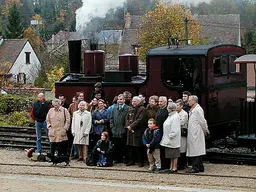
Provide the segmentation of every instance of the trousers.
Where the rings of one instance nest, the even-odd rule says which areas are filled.
[[[147,149],[147,154],[150,167],[150,168],[154,168],[152,167],[156,166],[156,168],[161,169],[161,162],[160,153],[160,149],[155,149],[153,152],[149,153],[150,149]]]

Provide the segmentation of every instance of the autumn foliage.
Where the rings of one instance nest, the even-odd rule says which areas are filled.
[[[64,69],[63,67],[59,67],[55,66],[50,73],[47,74],[47,78],[49,83],[50,83],[50,86],[53,92],[55,91],[55,82],[59,81],[64,75]]]
[[[167,37],[178,37],[179,40],[185,39],[185,24],[184,22],[185,18],[189,19],[189,39],[191,39],[193,44],[197,44],[201,41],[200,36],[201,27],[193,17],[190,11],[185,10],[183,6],[179,4],[165,3],[160,3],[156,5],[156,9],[151,11],[147,12],[143,18],[142,23],[140,26],[139,34],[139,38],[141,46],[139,53],[141,60],[145,62],[147,53],[149,49],[155,46],[160,46],[168,44]]]

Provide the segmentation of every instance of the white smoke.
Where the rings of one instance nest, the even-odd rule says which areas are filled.
[[[211,2],[211,0],[166,0],[164,1],[178,3],[190,5],[189,4],[197,5],[196,4],[204,2],[207,3]]]
[[[123,6],[123,3],[127,1],[125,0],[82,0],[83,2],[83,6],[76,11],[76,30],[78,31],[83,30],[93,17],[99,17],[104,18],[106,14],[110,9],[114,9],[120,6]]]

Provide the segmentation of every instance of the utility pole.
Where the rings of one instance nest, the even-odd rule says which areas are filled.
[[[191,20],[188,20],[187,16],[184,21],[185,23],[185,39],[186,45],[190,44],[188,43],[189,39],[189,35],[188,26],[188,22]]]

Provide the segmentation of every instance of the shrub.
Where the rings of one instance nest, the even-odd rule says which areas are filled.
[[[8,114],[14,112],[16,112],[27,111],[27,112],[31,111],[32,106],[35,99],[36,98],[32,96],[28,96],[16,95],[8,94],[6,95],[0,95],[0,114]]]
[[[17,111],[13,113],[12,113],[9,118],[7,122],[9,122],[7,123],[11,125],[22,126],[28,126],[32,121],[30,119],[30,113],[25,111],[17,112]]]

